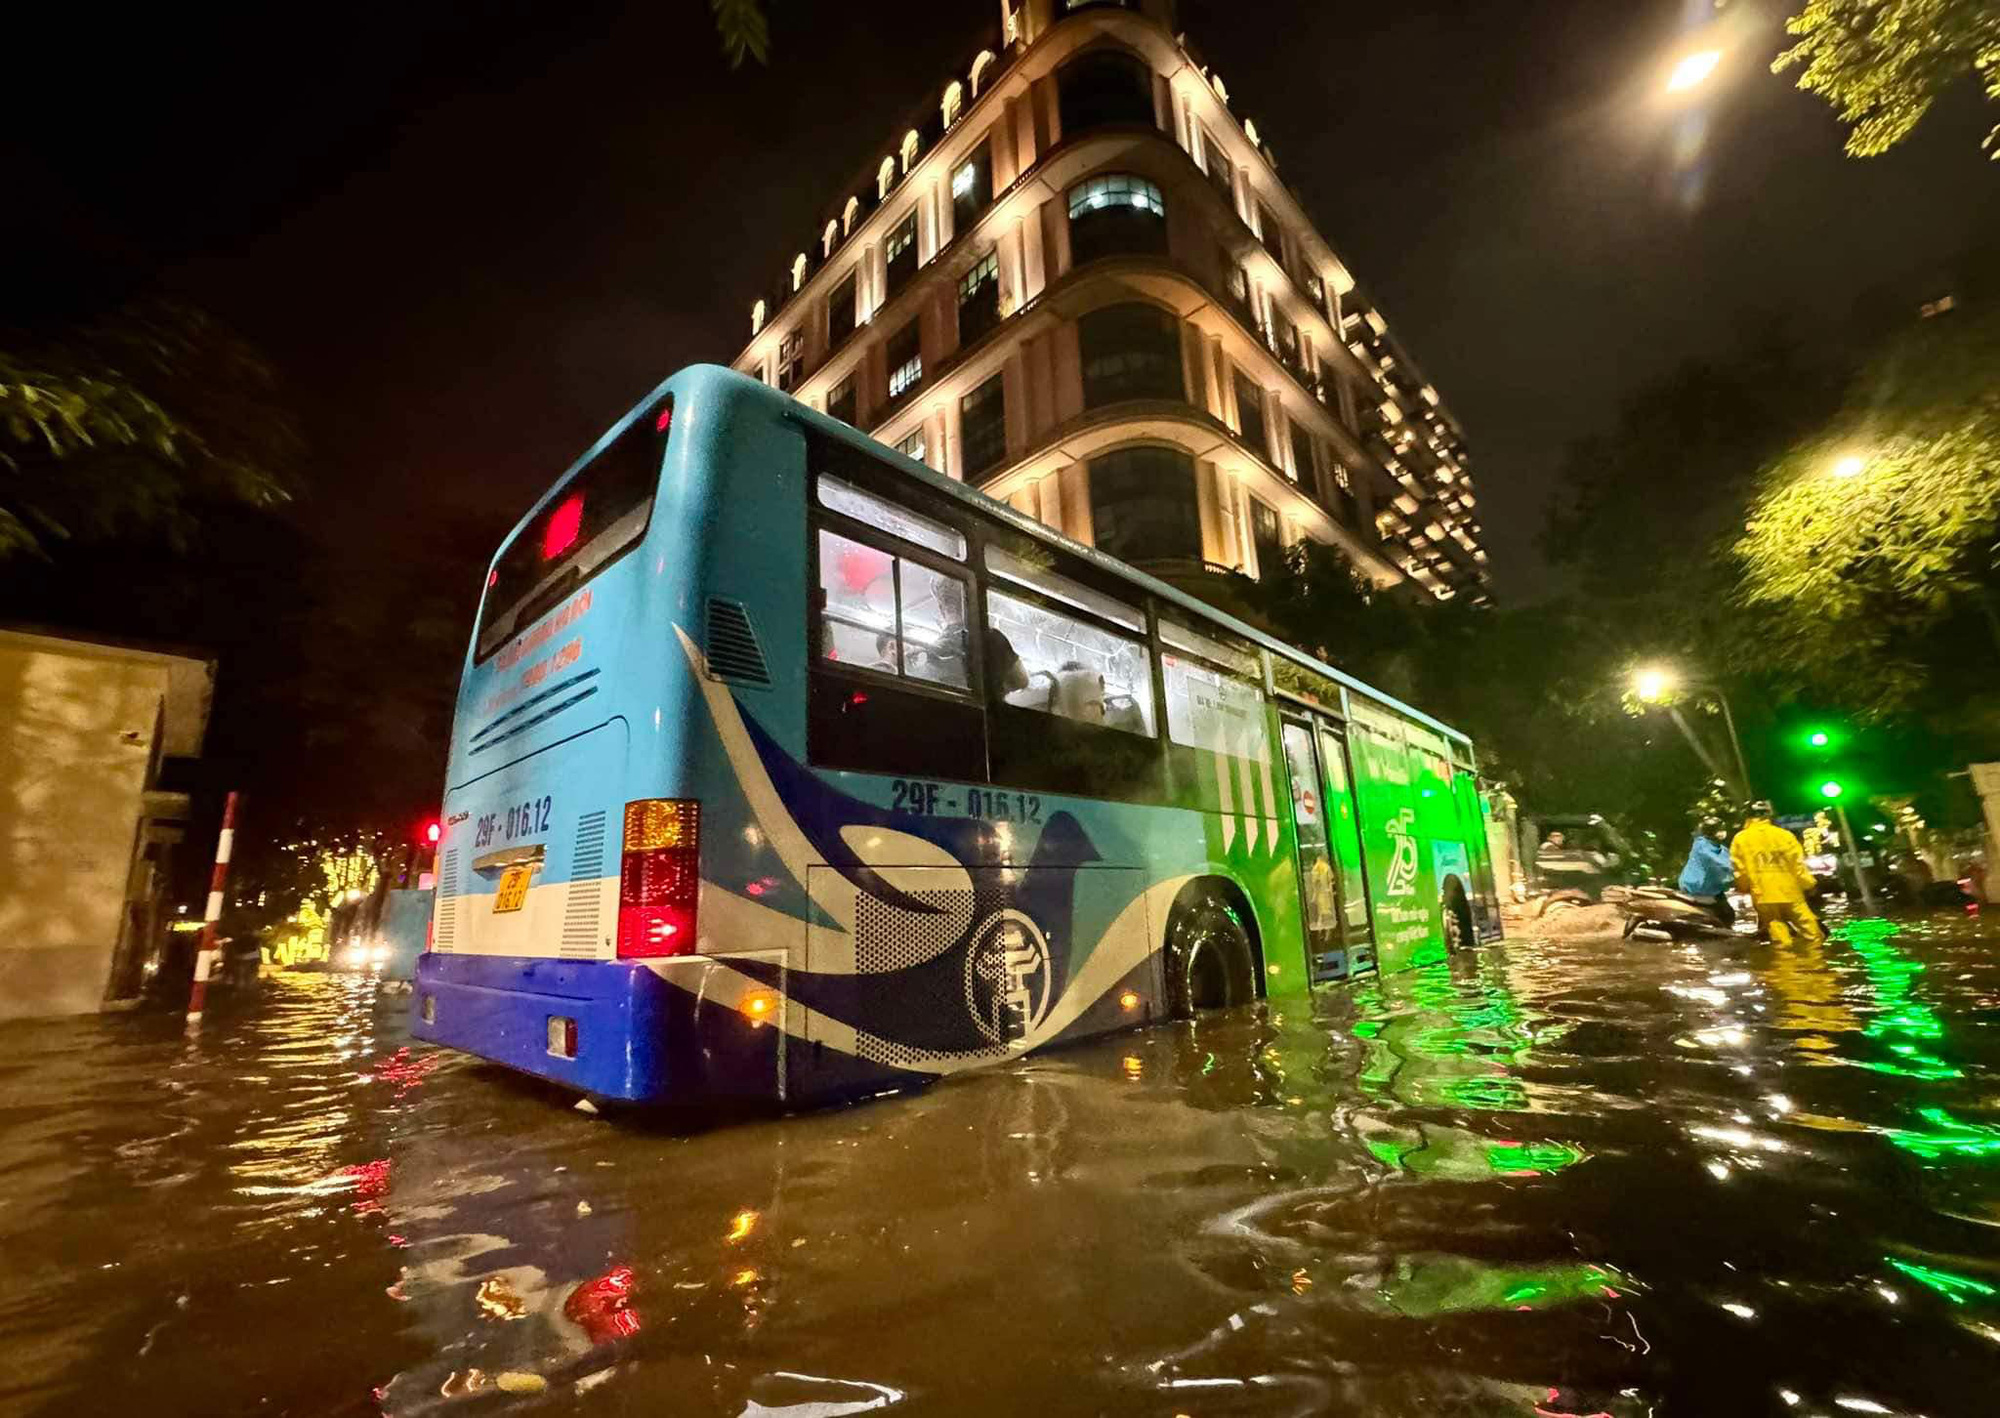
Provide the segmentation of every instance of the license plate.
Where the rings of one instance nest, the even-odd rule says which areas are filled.
[[[519,911],[523,906],[533,874],[532,863],[509,867],[503,873],[496,894],[493,909],[495,913]]]

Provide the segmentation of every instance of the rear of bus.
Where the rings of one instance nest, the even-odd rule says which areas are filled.
[[[696,902],[698,814],[675,794],[673,744],[659,730],[687,689],[667,621],[694,570],[689,546],[708,491],[686,449],[697,371],[669,379],[579,460],[516,528],[492,562],[461,681],[451,740],[432,940],[417,970],[412,1026],[415,1035],[609,1099],[647,1099],[663,1090],[664,994],[643,960],[691,950]]]

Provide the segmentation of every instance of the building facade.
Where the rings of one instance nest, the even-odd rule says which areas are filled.
[[[216,664],[198,658],[50,633],[0,628],[0,962],[7,984],[0,992],[0,1018],[81,1013],[137,998],[145,956],[160,937],[172,853],[185,834],[190,799],[166,786],[161,774],[167,760],[199,755],[208,720]]]
[[[1270,145],[1172,27],[1171,0],[999,0],[999,32],[833,205],[751,314],[751,337],[734,366],[1081,541],[1207,594],[1224,571],[1266,576],[1301,539],[1333,545],[1373,584],[1484,602],[1488,577],[1462,431],[1280,177]]]

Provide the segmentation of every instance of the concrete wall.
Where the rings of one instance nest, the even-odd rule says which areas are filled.
[[[182,658],[13,632],[0,632],[0,1017],[81,1012],[100,1008],[119,935],[145,809],[143,795],[162,753],[189,750],[184,723],[175,709],[193,669],[200,684],[200,719],[205,723],[210,666]]]

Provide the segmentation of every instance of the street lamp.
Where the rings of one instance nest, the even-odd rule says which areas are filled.
[[[1720,49],[1705,49],[1689,53],[1680,59],[1669,74],[1666,86],[1667,93],[1677,93],[1684,92],[1698,86],[1710,76],[1719,64],[1722,54]]]
[[[1747,797],[1753,793],[1746,762],[1730,705],[1720,686],[1712,681],[1683,681],[1673,669],[1662,666],[1644,666],[1635,671],[1632,682],[1633,693],[1641,701],[1650,704],[1663,704],[1697,755],[1717,778],[1727,777],[1695,736],[1676,705],[1665,703],[1669,695],[1683,688],[1713,695],[1721,709],[1728,732],[1738,774],[1737,786]]]

